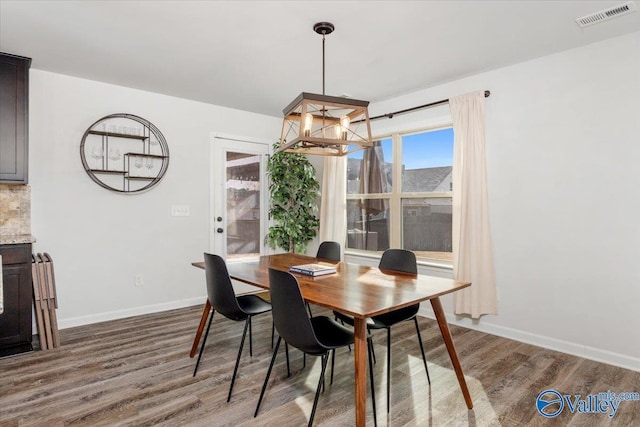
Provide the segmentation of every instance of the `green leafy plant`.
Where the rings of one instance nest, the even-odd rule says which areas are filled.
[[[280,152],[271,156],[267,165],[267,172],[270,179],[269,189],[270,193],[270,203],[269,216],[276,222],[269,230],[264,242],[273,249],[279,247],[286,251],[297,253],[304,253],[308,243],[316,236],[319,225],[319,220],[317,216],[319,191],[320,186],[316,176],[316,171],[306,156],[294,153]]]

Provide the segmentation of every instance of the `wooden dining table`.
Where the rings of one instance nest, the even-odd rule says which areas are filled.
[[[330,262],[303,255],[287,253],[274,255],[262,256],[257,261],[228,263],[227,267],[231,278],[264,289],[269,290],[269,267],[287,272],[291,266],[319,262],[337,266],[337,273],[314,277],[295,273],[301,292],[305,300],[316,305],[348,314],[354,317],[355,350],[354,354],[355,376],[355,426],[364,426],[366,419],[366,368],[367,336],[366,319],[381,314],[429,300],[433,309],[438,325],[461,389],[467,407],[471,409],[473,404],[455,348],[439,297],[469,287],[471,283],[420,274],[416,275],[343,262]],[[193,262],[194,267],[204,268],[204,262]]]

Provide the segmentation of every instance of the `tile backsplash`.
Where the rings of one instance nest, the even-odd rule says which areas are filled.
[[[15,235],[31,235],[31,195],[30,186],[26,185],[6,185],[0,184],[0,236]]]

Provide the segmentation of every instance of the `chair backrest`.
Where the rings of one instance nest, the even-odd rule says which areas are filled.
[[[341,250],[339,242],[329,241],[325,241],[320,244],[317,253],[315,257],[338,262],[341,261]]]
[[[417,274],[417,263],[415,254],[410,251],[402,249],[387,249],[383,254],[380,260],[379,267],[381,269],[393,270],[413,274]]]
[[[402,249],[388,249],[383,254],[380,260],[379,268],[413,274],[417,274],[417,263],[415,254],[410,251]],[[419,311],[420,303],[378,316],[379,319],[390,319],[391,323],[395,323],[399,320],[398,315],[400,312],[402,318],[410,319]]]
[[[272,314],[275,327],[279,335],[290,345],[310,354],[321,354],[327,351],[317,340],[296,278],[288,272],[269,268],[270,290],[270,299],[272,306]]]
[[[241,309],[237,301],[224,259],[219,256],[214,254],[204,253],[207,288],[208,299],[213,309],[228,318],[235,320],[242,320],[246,318],[246,314]]]

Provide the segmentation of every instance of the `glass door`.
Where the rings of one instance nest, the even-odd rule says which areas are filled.
[[[264,247],[263,242],[267,227],[268,200],[265,169],[269,146],[268,144],[235,139],[231,138],[215,137],[213,141],[212,178],[212,209],[211,232],[212,252],[222,256],[229,262],[254,259],[260,256]]]

